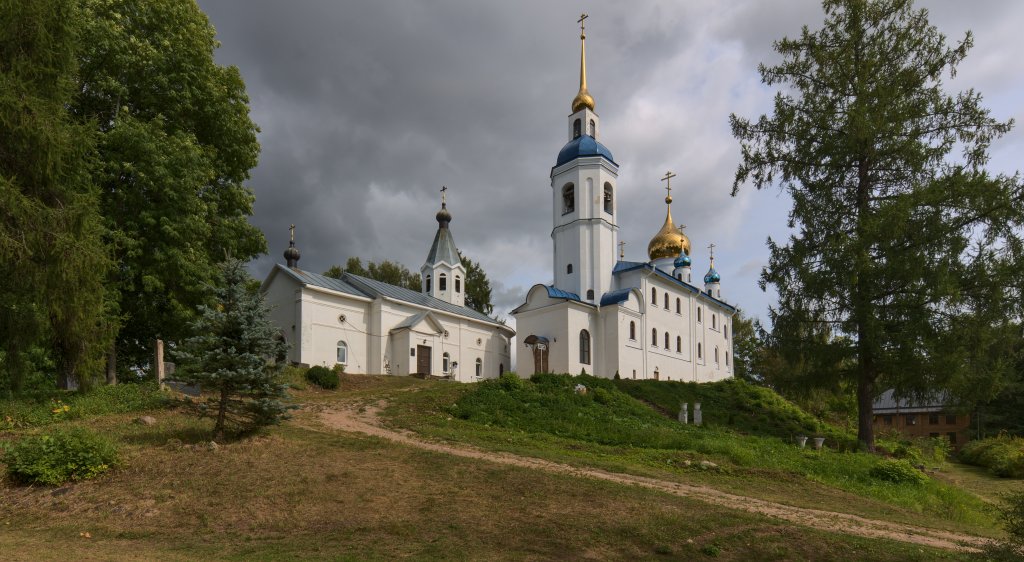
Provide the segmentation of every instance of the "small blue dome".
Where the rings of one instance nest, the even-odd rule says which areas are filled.
[[[712,266],[707,273],[704,278],[704,283],[720,283],[720,277],[719,273],[715,270],[713,266]]]
[[[684,253],[675,259],[674,263],[674,267],[676,268],[687,267],[691,267],[692,261],[690,257]]]
[[[581,157],[602,156],[614,164],[615,162],[609,149],[599,142],[594,137],[587,135],[582,135],[570,141],[559,152],[555,166],[559,166],[577,158]]]

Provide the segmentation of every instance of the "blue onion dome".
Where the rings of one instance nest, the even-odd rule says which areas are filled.
[[[556,162],[556,167],[578,158],[583,157],[600,156],[615,164],[612,154],[609,149],[599,142],[593,137],[589,135],[581,135],[567,143],[559,152]]]
[[[682,253],[675,259],[674,264],[674,268],[691,267],[692,261],[690,257],[684,253]]]
[[[704,278],[704,283],[719,283],[721,278],[719,273],[715,269],[713,264],[707,273]]]

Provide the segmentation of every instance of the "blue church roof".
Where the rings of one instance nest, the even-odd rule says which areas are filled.
[[[557,288],[553,286],[545,286],[547,290],[548,296],[552,298],[562,298],[582,302],[580,298],[577,294],[562,290]]]
[[[605,293],[601,298],[600,303],[601,307],[624,302],[628,299],[630,292],[636,288],[629,287]]]
[[[582,135],[570,141],[559,152],[555,166],[559,166],[580,157],[601,156],[605,158],[614,164],[614,159],[609,149],[599,142],[594,137],[587,135]]]

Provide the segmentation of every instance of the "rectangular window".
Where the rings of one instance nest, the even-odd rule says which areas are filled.
[[[885,425],[890,425],[890,427],[893,423],[893,416],[891,415],[884,415],[883,417],[883,421]]]
[[[914,414],[906,414],[905,417],[905,424],[909,426],[912,425],[916,425],[917,421],[917,416]]]
[[[934,438],[938,438],[940,434],[937,432],[931,432],[933,433],[929,433],[929,437]]]
[[[932,425],[937,425],[939,422],[939,415],[936,413],[931,413],[933,414],[929,414],[929,424]]]
[[[955,415],[946,415],[946,424],[951,425],[955,425],[957,422],[957,416]]]
[[[957,443],[957,436],[956,432],[950,432],[946,435],[948,435],[949,441],[952,445]]]

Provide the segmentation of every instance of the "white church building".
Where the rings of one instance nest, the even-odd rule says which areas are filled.
[[[610,150],[600,142],[600,121],[586,83],[585,35],[581,33],[580,87],[568,119],[568,143],[562,148],[550,173],[552,194],[553,284],[537,284],[529,290],[524,303],[512,311],[521,340],[517,371],[524,376],[534,372],[585,372],[602,377],[708,382],[733,376],[731,328],[736,308],[723,300],[719,273],[714,268],[713,248],[702,288],[692,282],[690,241],[671,217],[671,173],[666,174],[666,219],[648,246],[649,262],[624,261],[622,253],[616,258],[618,231],[617,165]]]
[[[515,330],[465,305],[466,270],[462,264],[449,227],[452,217],[442,196],[442,207],[436,216],[439,226],[421,271],[422,290],[418,292],[345,272],[338,279],[305,271],[298,267],[300,253],[295,246],[293,225],[289,248],[285,251],[286,265],[276,264],[260,287],[271,310],[271,319],[290,346],[289,359],[292,363],[332,367],[339,363],[350,373],[439,376],[465,382],[497,377],[511,367],[511,347]]]

